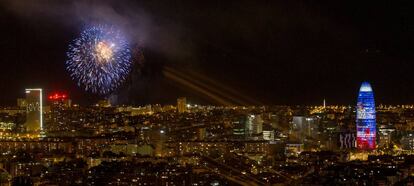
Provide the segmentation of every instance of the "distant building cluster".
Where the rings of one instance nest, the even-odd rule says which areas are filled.
[[[18,99],[15,107],[0,108],[0,184],[5,185],[197,185],[284,185],[288,184],[307,185],[368,185],[372,184],[385,185],[406,185],[413,182],[412,174],[414,165],[414,105],[375,105],[372,88],[369,83],[363,83],[356,98],[357,105],[339,106],[330,105],[312,106],[207,106],[193,104],[188,98],[177,98],[177,105],[115,106],[105,99],[90,106],[81,106],[72,102],[67,94],[61,93],[45,94],[42,89],[27,89],[25,98]]]

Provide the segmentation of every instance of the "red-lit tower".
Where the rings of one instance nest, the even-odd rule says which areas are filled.
[[[64,116],[64,112],[71,106],[71,101],[66,93],[59,93],[55,93],[49,94],[48,99],[50,101],[51,117],[51,125],[48,126],[49,130],[60,130],[63,125],[64,127],[65,120]]]

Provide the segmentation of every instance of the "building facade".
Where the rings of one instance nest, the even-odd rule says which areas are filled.
[[[179,113],[183,113],[187,111],[187,102],[185,97],[180,97],[182,98],[178,98],[177,101],[177,109]]]
[[[363,82],[360,88],[358,97],[357,101],[356,112],[356,117],[357,139],[357,148],[360,150],[372,150],[376,148],[376,116],[374,96],[373,91],[371,85],[367,82]]]
[[[42,131],[43,127],[43,106],[42,89],[26,89],[26,104],[27,102],[26,109],[26,123],[25,125],[27,132],[32,133],[38,133]]]

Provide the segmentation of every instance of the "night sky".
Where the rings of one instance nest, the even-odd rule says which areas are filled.
[[[370,81],[374,89],[377,103],[392,104],[414,104],[414,8],[409,1],[314,1],[308,0],[226,1],[220,0],[198,1],[131,1],[115,0],[111,1],[93,0],[84,1],[52,0],[0,0],[0,90],[0,105],[14,105],[16,98],[24,96],[24,87],[43,87],[47,92],[58,91],[67,92],[76,103],[90,104],[104,97],[86,92],[75,84],[65,69],[66,51],[70,42],[75,39],[86,25],[98,23],[114,25],[120,28],[128,36],[134,51],[134,67],[128,79],[111,97],[119,104],[128,104],[139,105],[151,103],[174,104],[177,97],[186,96],[190,102],[202,104],[221,104],[209,96],[187,85],[166,77],[165,69],[185,74],[192,78],[196,73],[210,80],[196,80],[209,87],[214,86],[221,91],[236,94],[235,103],[272,105],[277,104],[321,104],[325,97],[328,104],[355,104],[359,86],[362,81]],[[225,93],[214,93],[222,97]]]

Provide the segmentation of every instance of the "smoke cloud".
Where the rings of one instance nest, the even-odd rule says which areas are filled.
[[[184,43],[179,39],[182,35],[180,25],[173,21],[169,21],[168,17],[160,19],[160,17],[152,14],[142,8],[145,4],[132,1],[86,0],[88,1],[60,0],[2,0],[0,5],[4,7],[18,16],[28,21],[39,22],[47,22],[59,24],[65,27],[81,30],[83,26],[93,24],[108,24],[118,27],[126,33],[127,37],[137,45],[174,58],[179,58],[190,54],[191,48],[185,48],[189,44]]]

